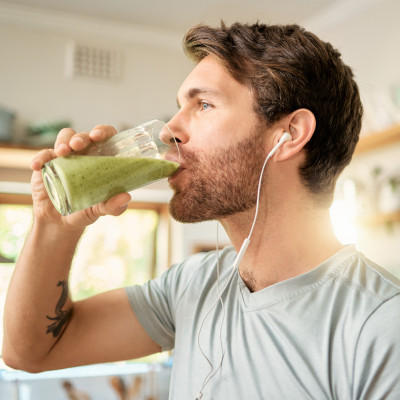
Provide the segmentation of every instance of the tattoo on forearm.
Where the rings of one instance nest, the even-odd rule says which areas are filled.
[[[64,327],[68,322],[72,315],[72,308],[65,310],[62,309],[66,302],[68,298],[68,285],[66,281],[59,281],[57,285],[62,287],[62,292],[60,297],[55,308],[55,316],[53,317],[46,315],[46,318],[54,322],[48,325],[46,333],[52,333],[54,337],[59,336],[62,331]]]

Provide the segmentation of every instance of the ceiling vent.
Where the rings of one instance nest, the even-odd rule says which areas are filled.
[[[73,42],[68,44],[67,48],[66,67],[66,75],[72,78],[76,77],[95,78],[105,80],[114,80],[120,78],[121,74],[121,53],[113,49],[83,44]]]

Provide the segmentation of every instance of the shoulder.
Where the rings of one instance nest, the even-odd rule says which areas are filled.
[[[366,318],[359,332],[359,343],[367,343],[370,345],[378,342],[389,346],[392,344],[400,345],[400,292],[382,301],[372,310]]]
[[[387,328],[388,335],[393,335],[396,328],[400,333],[400,280],[388,271],[370,260],[354,248],[350,248],[346,255],[335,267],[333,286],[329,286],[325,294],[326,298],[335,301],[335,316],[346,322],[342,326],[346,333],[347,340],[351,340],[352,346],[370,346],[375,335],[381,335],[382,330],[389,324]]]
[[[382,301],[368,316],[365,320],[359,332],[354,355],[353,368],[353,399],[373,399],[377,398],[400,399],[400,372],[399,368],[400,362],[400,292]]]
[[[192,255],[180,263],[174,265],[165,272],[164,274],[168,275],[168,279],[179,285],[181,289],[186,288],[193,281],[206,283],[210,279],[215,279],[216,275],[216,266],[219,259],[220,272],[223,274],[228,270],[232,263],[236,254],[232,246],[228,246],[218,251],[214,251],[198,253]]]
[[[380,364],[385,356],[386,352],[391,352],[391,359],[395,358],[400,364],[400,280],[384,268],[371,261],[361,253],[356,252],[344,275],[345,279],[353,289],[355,293],[354,297],[356,308],[354,318],[359,320],[359,326],[357,331],[355,356],[359,359],[369,358]],[[393,346],[397,348],[393,352]]]
[[[235,254],[232,248],[228,247],[216,252],[214,251],[194,254],[186,259],[182,262],[173,265],[157,277],[148,281],[142,285],[134,285],[127,288],[128,295],[132,297],[138,293],[141,296],[150,299],[160,298],[172,305],[178,303],[183,297],[186,292],[192,288],[197,292],[205,289],[211,282],[214,284],[216,279],[216,272],[217,258],[219,258],[222,275],[230,264],[229,260],[234,258]]]
[[[374,309],[387,300],[400,293],[400,279],[393,275],[389,271],[375,263],[360,252],[354,249],[352,255],[348,257],[342,270],[340,277],[347,286],[351,287],[353,291],[357,292],[359,297],[365,301]]]

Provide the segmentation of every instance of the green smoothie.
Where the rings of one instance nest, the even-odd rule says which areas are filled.
[[[77,211],[106,200],[119,193],[127,192],[152,182],[172,175],[179,167],[178,163],[160,159],[150,158],[74,155],[64,157],[59,157],[46,164],[42,171],[44,182],[50,198],[58,211],[64,215]],[[59,198],[65,197],[65,201]]]

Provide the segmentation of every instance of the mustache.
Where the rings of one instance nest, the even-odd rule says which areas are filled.
[[[179,149],[179,153],[176,151],[170,150],[172,151],[168,151],[167,155],[172,157],[179,162],[185,168],[191,165],[196,164],[200,162],[200,158],[196,152],[187,150],[180,147]]]

